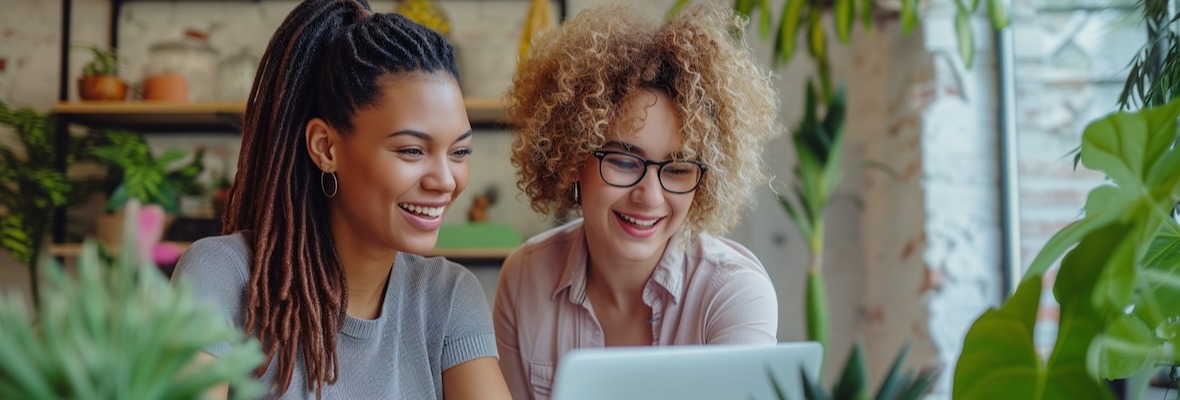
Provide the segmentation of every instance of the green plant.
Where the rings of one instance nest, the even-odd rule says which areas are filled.
[[[235,397],[247,398],[261,394],[261,386],[251,378],[253,369],[263,361],[259,344],[231,326],[213,309],[197,303],[183,282],[171,288],[154,266],[138,264],[133,247],[134,240],[126,240],[120,257],[109,261],[100,255],[98,245],[89,239],[78,262],[76,278],[68,277],[52,260],[46,265],[40,304],[32,318],[26,313],[27,307],[20,298],[12,296],[0,306],[0,376],[0,398],[24,399],[77,398],[114,399],[197,399],[211,387],[224,383],[232,384]],[[235,343],[231,352],[208,364],[194,365],[194,356],[204,349],[220,342]],[[128,232],[134,232],[134,212],[130,211],[126,219]]]
[[[1133,58],[1130,64],[1131,68],[1118,101],[1122,110],[1134,109],[1136,105],[1143,107],[1151,107],[1165,104],[1172,99],[1180,97],[1180,34],[1169,27],[1180,19],[1180,11],[1169,12],[1169,0],[1139,0],[1138,5],[1142,11],[1148,34],[1148,41]]]
[[[36,275],[36,266],[50,220],[54,208],[66,204],[70,186],[63,172],[54,165],[57,155],[47,128],[52,125],[49,116],[27,108],[13,110],[0,101],[0,124],[12,128],[19,143],[17,147],[0,146],[0,232],[0,248],[9,251],[17,261],[29,266],[32,276]]]
[[[912,369],[905,369],[904,365],[909,349],[908,344],[900,349],[893,361],[885,379],[874,393],[870,395],[863,344],[858,342],[854,346],[845,363],[840,378],[835,384],[830,392],[823,388],[817,377],[808,376],[804,369],[800,371],[803,384],[805,400],[858,400],[863,399],[890,400],[916,400],[926,395],[932,388],[938,372],[932,369],[924,369],[915,373]],[[779,382],[771,374],[770,379],[780,400],[787,398]]]
[[[120,182],[110,195],[106,207],[108,211],[120,209],[129,199],[134,198],[144,203],[161,205],[168,213],[178,212],[178,194],[198,195],[204,190],[195,179],[203,170],[204,149],[198,149],[192,160],[176,169],[168,169],[172,164],[186,157],[185,151],[175,150],[167,151],[158,158],[153,156],[148,145],[142,136],[134,132],[120,131],[113,131],[107,134],[107,143],[91,150],[94,156],[116,169],[113,173]]]
[[[1035,258],[1018,290],[998,309],[986,311],[969,330],[955,374],[954,397],[960,399],[1017,398],[1034,399],[1083,398],[1113,398],[1101,379],[1118,379],[1138,375],[1160,364],[1180,363],[1180,307],[1180,227],[1172,213],[1180,197],[1180,149],[1176,149],[1180,102],[1179,98],[1161,106],[1130,113],[1119,112],[1088,125],[1083,135],[1080,159],[1084,167],[1105,173],[1110,181],[1092,190],[1087,198],[1084,217],[1056,233]],[[1052,290],[1060,305],[1059,334],[1048,360],[1041,360],[1033,346],[1033,328],[1040,299],[1042,275],[1065,252]]]
[[[75,44],[75,48],[83,49],[88,51],[93,55],[93,59],[83,65],[83,76],[109,75],[113,76],[117,75],[118,69],[118,58],[113,50],[107,50],[94,45],[84,44]]]
[[[918,0],[901,0],[897,2],[889,2],[873,0],[786,0],[781,11],[776,13],[771,4],[771,0],[734,0],[734,12],[752,19],[755,12],[759,13],[757,21],[759,35],[765,39],[773,35],[772,59],[776,66],[788,63],[793,57],[800,32],[805,30],[808,53],[816,64],[824,98],[831,96],[833,87],[830,75],[830,63],[828,59],[828,33],[824,30],[823,16],[830,12],[836,38],[847,45],[851,39],[851,33],[858,17],[865,30],[872,30],[874,17],[878,15],[900,15],[904,33],[909,33],[918,25],[922,3]],[[1009,24],[1008,9],[1003,0],[952,0],[956,7],[955,29],[959,54],[965,65],[969,68],[973,65],[975,50],[974,32],[970,24],[970,17],[978,11],[981,2],[985,1],[992,26],[997,30],[1004,29]],[[668,14],[675,14],[693,0],[678,0]]]
[[[813,84],[809,81],[806,88],[804,118],[792,135],[797,161],[795,168],[796,179],[790,195],[778,195],[779,203],[806,239],[810,250],[810,259],[807,276],[806,310],[808,339],[820,343],[828,350],[829,324],[829,310],[823,276],[824,232],[826,211],[834,190],[842,178],[843,138],[845,110],[843,91],[839,91],[821,106],[819,97]]]

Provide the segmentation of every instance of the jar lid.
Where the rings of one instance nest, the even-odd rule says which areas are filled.
[[[216,55],[219,52],[208,44],[207,37],[205,33],[192,29],[187,29],[184,34],[184,39],[180,40],[172,40],[154,43],[149,49],[153,52],[160,51],[191,51],[212,54]]]

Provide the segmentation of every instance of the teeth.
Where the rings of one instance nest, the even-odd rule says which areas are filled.
[[[446,207],[426,207],[410,204],[403,203],[398,206],[410,212],[434,218],[440,217],[443,213]]]
[[[642,227],[649,227],[653,225],[659,221],[659,218],[650,220],[640,220],[620,213],[619,215],[625,220],[630,223]]]

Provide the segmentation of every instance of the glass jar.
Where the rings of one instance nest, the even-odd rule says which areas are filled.
[[[248,48],[242,48],[236,53],[221,61],[218,70],[218,99],[222,101],[237,102],[247,100],[251,90],[259,59],[251,53]]]
[[[208,44],[203,35],[189,30],[183,40],[160,42],[150,47],[148,64],[146,68],[144,93],[145,100],[152,100],[148,95],[153,92],[148,85],[154,81],[161,81],[160,77],[183,77],[187,92],[183,99],[195,102],[215,100],[218,65],[218,52]]]

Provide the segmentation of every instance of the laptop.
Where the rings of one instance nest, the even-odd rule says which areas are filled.
[[[822,360],[822,347],[817,342],[795,342],[761,346],[739,345],[596,348],[572,350],[559,361],[552,400],[625,399],[779,399],[771,376],[787,399],[803,399],[803,383],[800,373],[801,368],[810,378],[818,376]]]

